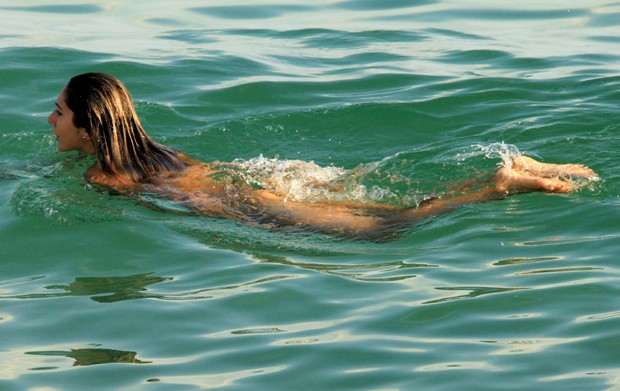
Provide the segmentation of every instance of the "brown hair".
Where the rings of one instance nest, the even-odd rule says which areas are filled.
[[[123,84],[115,77],[102,73],[86,73],[71,78],[65,89],[65,102],[74,114],[73,122],[76,127],[85,129],[93,141],[98,162],[105,173],[115,176],[124,175],[136,182],[143,182],[156,175],[164,176],[183,171],[190,163],[182,158],[178,152],[151,139],[146,133],[140,122],[130,94]]]

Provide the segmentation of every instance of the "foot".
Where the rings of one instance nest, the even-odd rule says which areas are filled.
[[[539,162],[531,158],[521,155],[513,159],[513,169],[527,175],[540,176],[548,178],[553,177],[570,177],[577,178],[594,179],[596,176],[595,172],[586,166],[579,164],[552,164]]]
[[[513,194],[518,193],[540,191],[562,193],[567,193],[574,190],[573,183],[569,180],[565,180],[557,178],[547,178],[540,176],[527,175],[513,168],[501,167],[497,172],[494,178],[495,188],[498,192],[505,194]]]
[[[539,191],[565,193],[573,191],[580,187],[579,184],[575,183],[571,178],[580,178],[589,180],[593,180],[597,177],[594,171],[583,165],[577,164],[551,164],[539,162],[531,158],[520,155],[513,160],[512,167],[503,167],[498,170],[495,177],[496,189],[502,193],[509,194],[522,192]]]

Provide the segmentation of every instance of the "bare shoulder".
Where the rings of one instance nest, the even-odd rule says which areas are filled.
[[[128,178],[118,177],[110,175],[102,171],[98,166],[92,166],[87,169],[84,175],[85,179],[91,183],[95,185],[111,188],[117,191],[125,192],[129,192],[135,190],[136,185],[133,181]]]

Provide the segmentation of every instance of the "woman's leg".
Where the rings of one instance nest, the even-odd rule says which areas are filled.
[[[447,198],[440,198],[427,201],[415,208],[398,208],[381,205],[345,204],[287,202],[281,197],[266,191],[259,191],[255,193],[256,198],[264,208],[264,213],[269,219],[281,225],[311,227],[323,232],[350,235],[358,235],[379,238],[383,235],[406,228],[426,219],[448,213],[462,206],[477,203],[500,199],[513,194],[538,191],[565,193],[575,190],[575,185],[570,178],[574,177],[590,179],[597,176],[593,171],[582,165],[569,164],[565,165],[545,164],[523,156],[517,156],[509,167],[505,166],[500,168],[484,187]]]
[[[577,164],[546,164],[524,156],[517,156],[510,167],[504,166],[500,168],[489,182],[489,186],[478,190],[449,198],[432,200],[418,208],[405,210],[398,218],[399,221],[409,221],[413,222],[453,211],[460,206],[500,199],[513,194],[540,191],[556,193],[568,193],[575,190],[579,187],[571,178],[595,179],[596,175],[592,170],[585,166]]]

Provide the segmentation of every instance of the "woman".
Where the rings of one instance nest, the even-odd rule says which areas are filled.
[[[512,162],[501,167],[490,180],[475,189],[471,185],[464,194],[444,199],[430,199],[414,208],[400,208],[384,205],[337,202],[300,202],[287,200],[282,194],[263,189],[255,189],[241,181],[225,175],[227,164],[201,163],[169,147],[157,143],[147,135],[138,118],[130,94],[118,79],[102,73],[88,73],[73,77],[61,92],[56,102],[56,108],[48,118],[58,142],[58,151],[75,151],[96,156],[96,163],[86,171],[85,178],[91,183],[123,193],[149,192],[178,201],[205,215],[218,218],[232,218],[269,227],[295,226],[315,229],[322,232],[380,238],[427,218],[451,211],[463,205],[499,199],[512,194],[535,191],[566,193],[575,190],[570,177],[594,179],[596,174],[586,166],[569,164],[565,165],[544,164],[524,156],[515,157]]]

